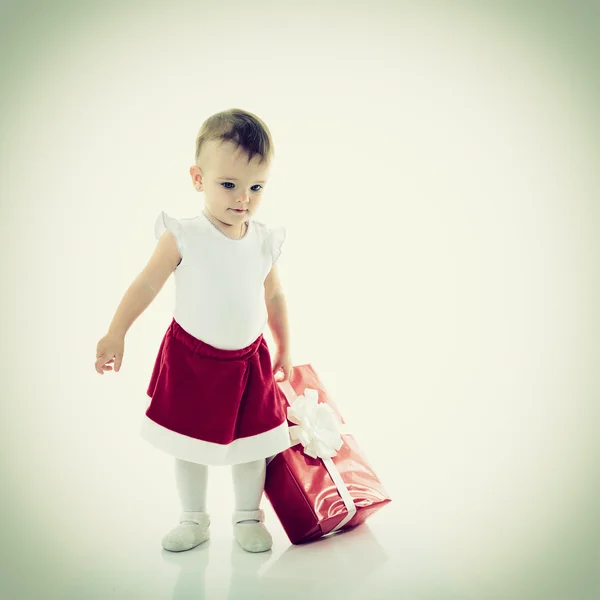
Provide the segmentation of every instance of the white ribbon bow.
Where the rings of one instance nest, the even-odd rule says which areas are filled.
[[[336,455],[338,450],[342,447],[343,443],[340,433],[340,423],[330,406],[325,403],[319,403],[317,389],[305,388],[304,395],[297,396],[287,409],[287,416],[289,420],[297,425],[289,427],[290,438],[293,444],[299,442],[303,445],[305,454],[315,458],[330,458]]]
[[[318,402],[318,390],[306,387],[303,395],[297,396],[290,383],[286,380],[278,383],[284,392],[287,400],[290,405],[287,409],[288,420],[297,424],[288,428],[292,446],[300,442],[304,449],[304,453],[314,458],[320,458],[327,469],[348,511],[346,515],[331,532],[335,531],[343,527],[356,514],[357,510],[354,500],[348,490],[332,458],[343,445],[341,433],[349,433],[328,404]]]

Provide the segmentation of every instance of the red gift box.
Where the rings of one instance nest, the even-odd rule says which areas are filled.
[[[293,366],[293,375],[289,381],[276,382],[287,400],[287,418],[292,446],[267,460],[264,492],[291,542],[297,544],[313,540],[332,532],[357,526],[391,500],[345,423],[338,408],[329,396],[311,364]]]

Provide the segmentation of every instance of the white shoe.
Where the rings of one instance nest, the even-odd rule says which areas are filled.
[[[263,509],[259,509],[248,511],[234,511],[232,522],[234,529],[234,536],[239,545],[245,550],[251,552],[261,552],[269,550],[272,546],[273,542],[271,535],[263,523],[265,518]],[[249,522],[241,523],[245,520],[257,520],[258,522]]]
[[[210,535],[209,527],[210,523],[210,518],[208,514],[204,512],[199,512],[183,511],[180,517],[180,524],[164,536],[162,540],[162,547],[167,550],[172,551],[183,551],[191,549],[209,539]]]

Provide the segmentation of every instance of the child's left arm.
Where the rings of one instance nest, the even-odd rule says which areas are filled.
[[[265,299],[268,315],[268,324],[270,328],[277,347],[277,349],[273,363],[273,372],[274,376],[281,368],[284,374],[283,378],[276,381],[284,381],[292,376],[293,371],[290,350],[290,341],[289,328],[287,314],[287,306],[281,283],[278,276],[276,263],[274,264],[265,280]]]

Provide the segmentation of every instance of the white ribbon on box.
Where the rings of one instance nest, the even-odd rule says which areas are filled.
[[[287,409],[287,418],[298,425],[289,426],[291,446],[301,442],[305,454],[322,460],[347,508],[348,514],[332,531],[336,531],[345,525],[357,512],[355,504],[332,458],[343,445],[341,433],[349,433],[328,404],[318,402],[318,390],[306,387],[303,395],[297,396],[288,380],[277,383],[283,390],[290,405]]]

